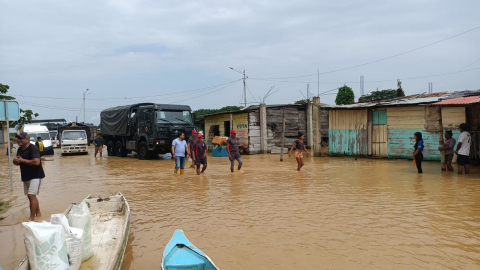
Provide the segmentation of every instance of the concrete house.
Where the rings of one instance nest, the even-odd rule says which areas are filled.
[[[309,109],[313,112],[311,104],[286,104],[282,105],[265,105],[265,121],[264,125],[266,138],[262,138],[261,106],[250,106],[239,111],[225,112],[205,116],[204,125],[204,129],[207,145],[211,145],[212,137],[219,136],[229,137],[231,129],[235,129],[240,140],[240,143],[247,146],[243,151],[248,154],[269,153],[273,151],[280,151],[282,141],[283,125],[283,121],[285,116],[285,147],[290,147],[298,137],[299,132],[304,133],[307,145],[312,146],[314,123],[313,116],[307,113]],[[320,131],[325,141],[328,140],[328,108],[321,108],[318,115],[320,122]],[[262,139],[265,143],[264,148],[262,152]],[[309,129],[309,116],[311,126]]]
[[[393,158],[410,158],[415,143],[413,136],[415,132],[421,132],[425,143],[424,156],[425,160],[440,160],[441,155],[438,149],[439,132],[448,129],[452,129],[454,138],[458,138],[459,133],[458,127],[460,123],[473,123],[470,125],[478,130],[478,113],[475,106],[469,105],[474,109],[466,109],[465,104],[459,104],[455,105],[447,102],[460,94],[442,93],[422,94],[377,101],[338,106],[330,106],[329,117],[329,155],[348,155],[369,156]]]

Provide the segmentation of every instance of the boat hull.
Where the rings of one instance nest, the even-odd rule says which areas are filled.
[[[95,197],[89,195],[85,200],[89,207],[92,217],[91,221],[92,233],[92,248],[95,255],[81,265],[81,270],[96,269],[117,270],[121,268],[127,244],[130,227],[130,209],[127,201],[121,193],[105,198]],[[19,270],[29,270],[28,258],[26,256],[16,269]],[[67,217],[70,212],[71,204],[64,213]]]
[[[187,239],[182,230],[176,230],[172,238],[167,245],[164,252],[162,260],[162,269],[165,270],[218,270],[218,269],[209,257],[199,249],[197,248]]]

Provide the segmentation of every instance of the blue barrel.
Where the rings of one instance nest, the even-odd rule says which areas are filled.
[[[216,145],[212,152],[212,156],[215,157],[228,157],[228,153],[226,147],[227,146],[222,146]]]

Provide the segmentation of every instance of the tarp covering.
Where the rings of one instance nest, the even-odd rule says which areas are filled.
[[[128,105],[126,106],[120,106],[103,110],[100,115],[101,116],[100,127],[102,135],[129,136],[129,130],[128,123],[130,111],[133,105]]]
[[[212,145],[220,145],[225,146],[227,145],[227,141],[228,137],[224,137],[216,136],[212,139]]]

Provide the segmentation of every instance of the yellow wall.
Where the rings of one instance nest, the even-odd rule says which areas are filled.
[[[350,130],[359,129],[367,129],[367,121],[368,115],[367,108],[363,110],[333,110],[329,111],[329,129],[346,129]]]
[[[240,144],[248,145],[248,113],[242,113],[240,114],[233,114],[233,129],[235,129],[237,133],[237,136],[240,140]],[[210,116],[205,117],[205,128],[204,133],[206,137],[205,141],[209,144],[214,137],[209,135],[210,127],[215,125],[219,125],[220,136],[224,136],[224,121],[230,121],[230,113],[225,114]]]
[[[443,107],[441,108],[442,120],[442,124],[444,128],[458,128],[461,123],[466,123],[466,116],[465,107]]]
[[[421,130],[425,129],[425,106],[415,106],[413,107],[391,107],[387,108],[387,121],[388,129],[417,129]]]

